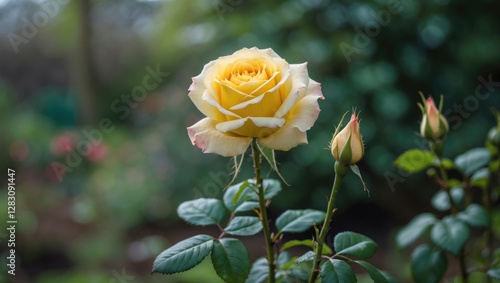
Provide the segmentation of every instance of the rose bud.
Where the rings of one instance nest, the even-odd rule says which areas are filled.
[[[439,111],[436,106],[431,96],[426,99],[422,96],[424,103],[419,105],[422,111],[423,117],[420,128],[420,134],[425,138],[432,141],[438,141],[445,136],[448,132],[449,128],[448,123],[442,114],[441,115],[442,97],[441,99]]]
[[[361,160],[364,154],[364,146],[360,132],[359,125],[359,120],[356,114],[357,113],[353,113],[349,122],[339,133],[334,136],[331,142],[330,146],[331,152],[335,159],[344,165],[349,165],[354,164]]]

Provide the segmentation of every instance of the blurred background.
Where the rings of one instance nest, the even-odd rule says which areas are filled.
[[[371,194],[367,196],[353,173],[349,175],[339,195],[329,243],[338,231],[349,230],[364,233],[381,244],[373,263],[391,273],[403,283],[409,280],[409,251],[398,251],[392,241],[396,230],[418,213],[431,210],[428,199],[437,191],[436,185],[422,173],[409,177],[393,167],[393,160],[407,149],[425,144],[418,135],[420,116],[418,91],[434,97],[444,96],[444,111],[451,128],[444,155],[451,158],[469,148],[483,146],[486,133],[496,122],[488,108],[500,105],[500,1],[401,0],[311,0],[267,1],[245,0],[133,0],[0,0],[0,166],[16,169],[17,265],[15,282],[220,282],[208,260],[191,271],[174,276],[150,275],[153,260],[161,251],[184,238],[200,233],[219,235],[211,228],[188,226],[177,217],[176,208],[179,203],[199,197],[221,197],[232,172],[230,159],[204,153],[190,143],[185,129],[203,117],[186,95],[192,77],[200,73],[205,63],[244,47],[272,48],[290,63],[308,62],[310,77],[322,83],[325,100],[320,102],[321,112],[318,120],[308,134],[310,144],[277,154],[282,174],[290,185],[272,202],[270,214],[273,220],[287,208],[311,208],[324,210],[333,178],[333,159],[326,147],[342,114],[354,107],[361,111],[361,129],[366,146],[366,156],[359,165]],[[253,260],[265,253],[263,239],[260,235],[243,240]],[[1,223],[6,223],[7,192],[3,184],[0,195]],[[251,160],[247,158],[237,182],[252,177]],[[0,231],[2,270],[5,266],[7,232]],[[293,236],[304,240],[311,237],[311,232]],[[140,99],[131,98],[131,92],[140,93]],[[452,262],[448,274],[456,274]]]

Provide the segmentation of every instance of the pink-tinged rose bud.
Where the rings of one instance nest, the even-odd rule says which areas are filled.
[[[438,141],[444,137],[448,132],[449,128],[448,123],[440,111],[436,106],[434,101],[432,97],[428,97],[430,98],[424,99],[423,105],[419,105],[422,111],[423,117],[420,127],[420,134],[425,138],[432,141]]]
[[[357,113],[353,113],[349,122],[339,133],[334,136],[330,145],[331,152],[336,160],[344,165],[349,165],[354,164],[361,160],[364,154],[364,146],[361,135],[359,125],[360,122],[356,114]]]

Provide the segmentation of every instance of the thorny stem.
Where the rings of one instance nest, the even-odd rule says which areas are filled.
[[[264,196],[264,192],[263,181],[261,174],[261,153],[256,142],[255,138],[252,142],[252,152],[256,182],[258,190],[258,198],[260,213],[260,219],[263,227],[264,239],[265,237],[267,255],[269,271],[268,282],[273,283],[275,282],[275,266],[274,251],[273,247],[274,243],[271,237],[268,218],[267,213],[266,201]]]
[[[329,230],[331,219],[335,210],[334,206],[336,195],[341,185],[342,181],[344,177],[348,172],[347,167],[337,162],[335,164],[335,178],[330,197],[328,203],[326,214],[320,233],[317,240],[317,246],[315,250],[315,258],[308,283],[315,283],[316,279],[319,274],[319,265],[321,260],[322,254],[325,238]]]

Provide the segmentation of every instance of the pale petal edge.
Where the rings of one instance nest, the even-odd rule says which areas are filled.
[[[220,132],[215,127],[216,122],[208,118],[204,118],[192,126],[187,128],[189,137],[193,145],[195,145],[205,153],[214,153],[226,157],[236,156],[245,153],[247,149],[252,141],[252,138],[248,137],[239,137]]]

